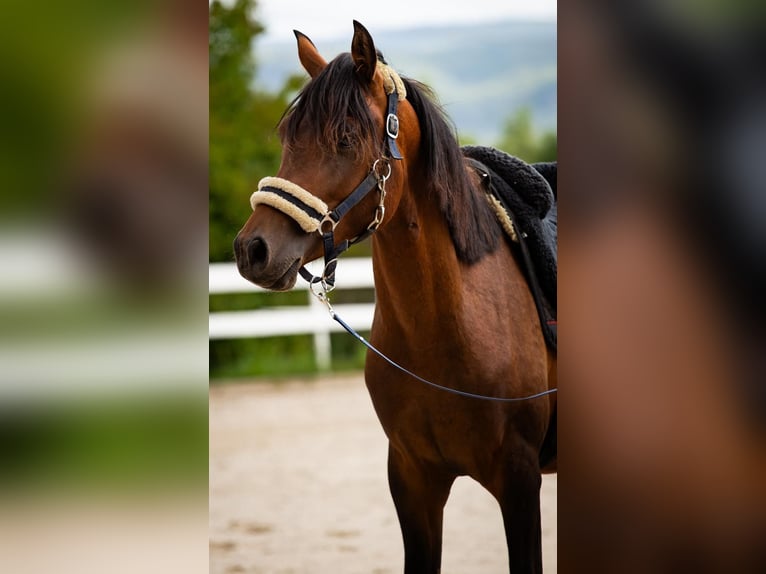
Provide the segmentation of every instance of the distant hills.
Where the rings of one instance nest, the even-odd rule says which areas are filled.
[[[557,85],[556,22],[506,21],[488,24],[373,32],[376,45],[390,64],[402,74],[426,83],[434,89],[463,137],[468,136],[480,144],[493,144],[498,141],[505,121],[521,107],[530,108],[536,129],[556,129]],[[258,43],[255,47],[258,90],[279,91],[288,75],[301,72],[294,40],[269,43]],[[328,60],[343,51],[349,51],[351,36],[337,40],[316,41],[319,50]]]

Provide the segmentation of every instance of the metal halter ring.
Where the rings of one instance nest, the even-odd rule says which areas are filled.
[[[378,178],[384,182],[391,176],[392,170],[391,163],[386,157],[382,158],[376,159],[372,167],[372,171],[375,173]],[[384,161],[387,168],[387,173],[384,175],[377,172],[378,164],[382,161]]]
[[[326,232],[324,231],[325,223],[329,223],[331,227],[330,227],[329,231],[331,232],[335,230],[335,228],[339,223],[333,219],[328,212],[320,222],[317,231],[320,235],[324,235]]]
[[[326,275],[327,267],[332,263],[337,261],[337,259],[333,259],[326,265],[321,277],[315,277],[313,281],[309,282],[309,289],[314,296],[321,300],[326,300],[328,294],[335,289],[335,285],[327,283]]]

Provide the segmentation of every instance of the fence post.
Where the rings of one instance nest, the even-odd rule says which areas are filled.
[[[329,322],[324,321],[316,325],[313,335],[314,349],[318,369],[321,371],[329,371],[331,367],[331,338],[329,326]],[[309,306],[321,319],[328,319],[324,316],[326,310],[322,303],[312,295],[310,289],[308,292]]]

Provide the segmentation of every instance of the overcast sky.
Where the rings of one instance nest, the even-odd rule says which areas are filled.
[[[261,40],[266,42],[294,38],[292,31],[296,28],[313,39],[334,38],[353,35],[352,19],[356,19],[366,26],[374,35],[375,31],[419,26],[494,21],[509,19],[555,20],[557,12],[556,0],[379,0],[374,2],[362,0],[257,0],[256,17],[267,29]]]

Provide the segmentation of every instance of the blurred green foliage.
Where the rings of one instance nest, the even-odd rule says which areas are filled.
[[[149,3],[145,1],[116,0],[111,2],[99,2],[95,0],[73,0],[68,2],[7,0],[3,5],[3,16],[0,20],[0,117],[0,222],[50,214],[60,185],[60,176],[86,110],[82,109],[91,63],[101,52],[108,49],[122,36],[147,17]]]
[[[238,0],[229,8],[217,0],[210,4],[209,13],[209,138],[209,207],[210,213],[209,244],[211,261],[232,261],[232,241],[249,214],[249,198],[261,177],[278,172],[281,149],[276,127],[293,94],[297,91],[304,78],[297,76],[289,79],[278,94],[264,93],[253,87],[256,63],[252,54],[252,41],[263,31],[263,27],[252,17],[255,7],[255,0]]]
[[[520,108],[515,115],[509,117],[504,126],[502,137],[496,146],[504,151],[522,159],[529,163],[553,161],[557,160],[557,134],[553,131],[548,131],[541,133],[536,132],[532,119],[532,111],[528,108]]]
[[[23,406],[5,404],[0,413],[0,491],[7,493],[44,487],[59,491],[77,489],[92,492],[98,489],[127,492],[184,488],[198,489],[207,487],[207,447],[207,423],[206,395],[189,393],[158,393],[140,396],[132,392],[118,397],[104,395]]]

